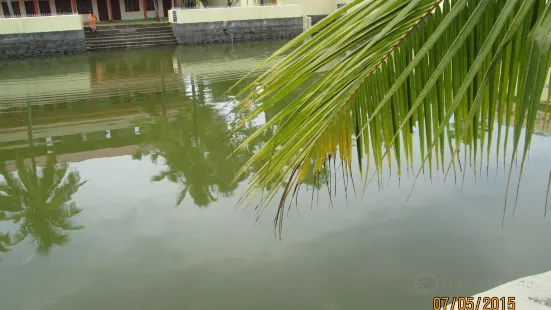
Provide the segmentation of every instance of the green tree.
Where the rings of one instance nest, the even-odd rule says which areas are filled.
[[[238,95],[240,101],[237,107],[245,116],[235,121],[234,131],[288,97],[291,103],[242,143],[239,150],[250,144],[269,128],[277,126],[277,132],[248,162],[242,172],[253,166],[261,167],[251,181],[247,195],[251,198],[264,194],[264,184],[288,182],[280,200],[285,201],[296,184],[300,184],[313,163],[318,174],[331,160],[339,159],[347,176],[356,170],[367,179],[370,167],[379,178],[384,163],[394,161],[399,175],[404,167],[412,168],[414,153],[420,153],[423,165],[417,169],[417,176],[427,168],[431,176],[435,167],[447,174],[461,169],[459,157],[461,151],[474,169],[490,158],[493,131],[497,130],[497,158],[511,136],[514,150],[505,159],[512,165],[515,158],[520,157],[520,178],[534,129],[535,120],[547,74],[551,65],[551,0],[352,0],[351,2],[284,46],[267,60],[266,64],[284,53],[291,52],[287,57],[244,88]],[[279,188],[274,188],[266,196],[264,207],[271,201]],[[358,168],[352,169],[352,153],[357,154]],[[298,96],[290,94],[300,86],[307,86]],[[524,146],[519,142],[524,134]],[[511,119],[513,109],[517,115]]]

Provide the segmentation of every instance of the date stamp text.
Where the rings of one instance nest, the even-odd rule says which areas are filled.
[[[442,297],[433,297],[433,309],[436,310],[508,310],[516,310],[516,306],[515,297],[452,297],[442,296]]]

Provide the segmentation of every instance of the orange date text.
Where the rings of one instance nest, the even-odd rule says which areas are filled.
[[[433,297],[433,309],[436,310],[516,310],[515,297],[450,297],[445,296],[441,297]]]

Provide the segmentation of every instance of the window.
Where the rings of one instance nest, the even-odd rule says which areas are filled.
[[[146,10],[149,11],[154,11],[155,9],[154,2],[152,1],[158,1],[156,0],[147,0],[146,3]]]
[[[34,2],[31,0],[25,0],[24,3],[25,10],[27,15],[36,14],[44,15],[48,15],[51,13],[49,1],[45,0],[39,0],[38,3],[38,8],[39,12],[35,12]],[[92,1],[90,0],[83,0],[86,1]]]
[[[124,0],[125,6],[125,11],[128,12],[140,11],[139,0]]]
[[[192,0],[183,0],[183,7],[188,8],[195,8],[195,2]]]
[[[39,10],[41,15],[47,15],[51,14],[50,4],[49,1],[39,1]]]
[[[15,15],[21,15],[20,6],[19,7],[19,2],[16,2],[12,1],[11,3],[13,8],[14,14]],[[9,8],[7,2],[2,2],[2,6],[4,13],[4,14],[6,17],[10,16]]]
[[[93,12],[91,0],[81,0],[77,1],[77,10],[79,14],[88,14],[91,12]]]
[[[63,13],[70,13],[72,12],[72,8],[70,0],[55,0],[55,3],[56,11],[58,14]]]
[[[36,14],[38,13],[36,11],[35,13],[34,5],[33,1],[24,1],[25,10],[27,15]]]

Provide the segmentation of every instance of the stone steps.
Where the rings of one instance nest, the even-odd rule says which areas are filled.
[[[160,27],[164,26],[166,27],[170,27],[170,23],[168,22],[139,23],[127,24],[119,24],[115,23],[111,24],[107,23],[99,23],[97,26],[98,29],[122,29],[126,28],[135,29],[147,28],[156,27]]]
[[[109,35],[120,34],[138,34],[153,33],[157,33],[172,32],[171,27],[167,27],[163,26],[163,27],[140,28],[134,29],[129,28],[117,29],[103,29],[107,27],[97,28],[96,32],[93,32],[88,29],[84,31],[86,35],[92,37]]]
[[[178,44],[173,34],[172,29],[168,23],[160,23],[158,24],[140,24],[128,25],[98,26],[96,32],[92,32],[89,28],[85,28],[85,33],[87,49],[89,51],[136,48],[147,47],[161,45]]]
[[[171,24],[167,22],[165,23],[147,23],[139,24],[141,23],[131,24],[101,24],[101,23],[97,25],[97,30],[100,31],[110,31],[114,30],[121,31],[127,30],[138,31],[142,29],[160,28],[165,27],[170,28]],[[90,31],[89,26],[84,26],[86,27],[86,31]]]
[[[86,39],[88,44],[95,45],[105,43],[113,43],[125,41],[128,42],[128,41],[145,42],[159,40],[175,40],[175,36],[171,33],[161,33],[159,34],[135,35],[129,35],[127,36],[121,35],[102,37],[90,37]]]
[[[87,47],[88,51],[111,50],[116,49],[127,49],[138,48],[158,46],[165,45],[173,45],[177,44],[176,40],[169,41],[165,41],[143,42],[121,42],[113,43],[99,44]]]

